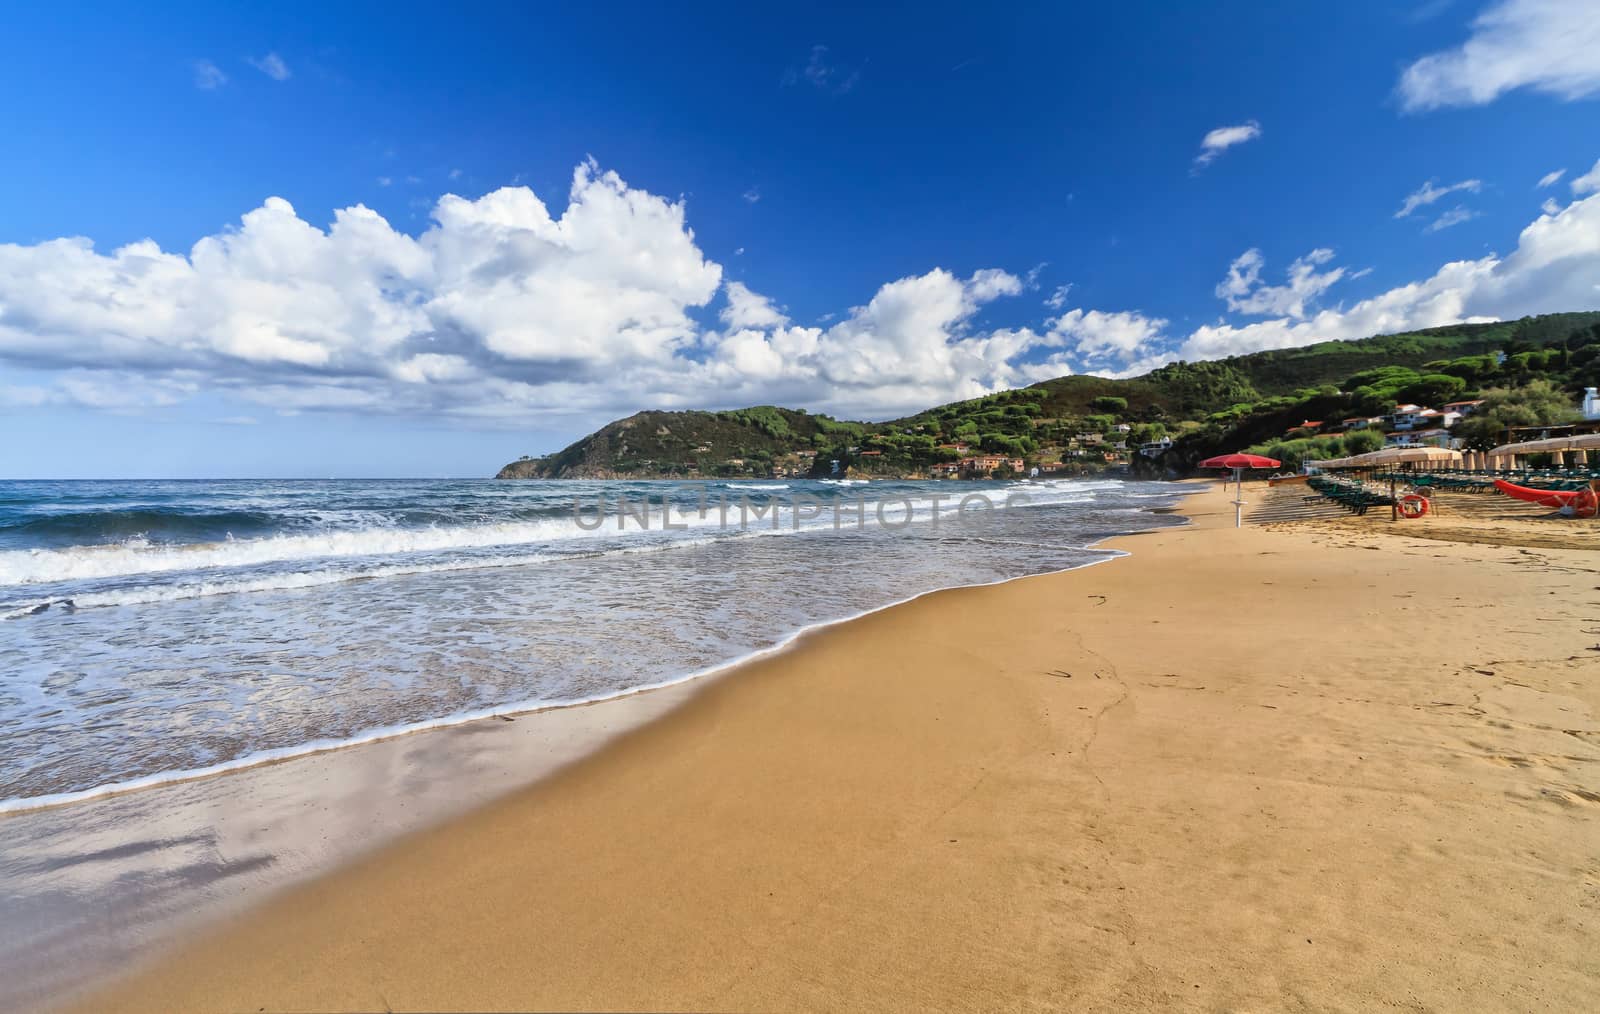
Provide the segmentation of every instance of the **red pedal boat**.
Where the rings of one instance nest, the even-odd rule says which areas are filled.
[[[1517,485],[1507,481],[1496,479],[1493,484],[1500,492],[1513,498],[1558,510],[1565,516],[1584,518],[1594,518],[1600,511],[1600,497],[1594,487],[1600,483],[1591,483],[1589,488],[1574,490],[1559,490],[1539,489]]]

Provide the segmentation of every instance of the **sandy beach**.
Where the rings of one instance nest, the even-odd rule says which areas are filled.
[[[85,1010],[872,1009],[1587,1010],[1600,986],[1600,555],[1562,539],[1522,546],[1413,535],[1384,518],[1234,528],[1225,496],[1209,486],[1181,508],[1196,524],[1114,542],[1132,556],[1076,571],[931,595],[806,637],[790,650],[707,682],[682,705],[536,784],[285,893],[203,934],[83,1004]]]

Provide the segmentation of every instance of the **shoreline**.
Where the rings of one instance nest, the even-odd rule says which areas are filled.
[[[1104,554],[1078,566],[1014,578],[931,589],[857,613],[804,625],[765,648],[674,678],[581,702],[500,708],[464,716],[449,716],[350,740],[227,761],[209,770],[156,775],[57,797],[33,797],[0,805],[0,827],[7,827],[13,840],[0,850],[0,878],[25,877],[30,853],[46,853],[53,867],[101,867],[73,887],[76,894],[99,894],[130,930],[114,931],[107,940],[94,911],[37,916],[40,932],[56,942],[86,936],[92,943],[62,942],[76,977],[93,988],[137,968],[202,928],[318,877],[333,874],[361,858],[541,782],[691,701],[708,685],[790,651],[810,638],[938,593],[955,592],[1088,568],[1129,555],[1105,544],[1175,527],[1170,523],[1107,535],[1084,547]],[[0,1001],[39,1004],[43,998],[32,987],[52,979],[13,948],[0,948],[0,980],[12,978]],[[116,880],[160,879],[173,864],[206,871],[153,902],[129,899]],[[385,808],[367,798],[414,792],[415,753],[431,756],[430,784],[457,783],[461,798],[403,798]],[[265,839],[244,829],[260,813],[305,825]],[[1180,513],[1186,500],[1207,486],[1175,487],[1168,505],[1133,509],[1129,515]],[[219,839],[237,844],[200,849],[219,858],[205,860],[189,842]],[[555,761],[544,761],[540,746],[545,737],[557,741]],[[484,780],[482,757],[508,769]],[[353,808],[368,825],[353,815],[330,823],[329,811]],[[174,918],[170,893],[193,909]],[[359,798],[348,795],[346,784],[367,786]],[[243,848],[255,858],[241,863],[230,855]],[[97,859],[127,851],[129,859]]]
[[[1105,557],[1067,568],[976,583],[941,586],[845,616],[802,625],[770,645],[692,672],[610,693],[572,700],[514,702],[499,706],[367,730],[342,740],[321,739],[298,745],[260,751],[201,768],[157,772],[99,786],[39,796],[0,799],[0,818],[77,804],[226,775],[427,732],[446,729],[494,719],[517,718],[546,712],[604,704],[722,674],[786,650],[807,635],[893,608],[939,592],[992,586],[1018,580],[1085,569],[1126,556],[1127,552],[1112,550]],[[1182,502],[1206,488],[1198,485],[1192,492],[1173,492],[1180,502],[1172,506],[1136,509],[1137,514],[1181,514]],[[1084,550],[1098,550],[1107,542],[1162,530],[1149,528],[1109,535],[1086,544]],[[1180,480],[1173,485],[1206,483],[1210,480]]]
[[[1431,1009],[1581,1008],[1600,986],[1594,911],[1600,904],[1600,689],[1588,626],[1600,570],[1590,553],[1428,542],[1386,525],[1231,529],[1231,509],[1202,497],[1184,505],[1196,524],[1141,535],[1152,547],[1120,565],[941,592],[818,634],[729,678],[703,682],[689,701],[537,783],[269,899],[94,996],[84,1009],[369,1008],[837,1009],[867,1003],[888,1007],[1366,1008],[1396,1003]]]

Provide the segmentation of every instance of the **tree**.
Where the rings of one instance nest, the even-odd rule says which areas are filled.
[[[1474,382],[1494,374],[1498,369],[1493,355],[1478,355],[1456,358],[1435,372],[1448,374],[1459,377],[1468,382]]]
[[[1396,366],[1384,366],[1355,373],[1345,381],[1344,389],[1350,392],[1362,387],[1392,388],[1397,390],[1419,379],[1419,375],[1411,368]]]
[[[1352,456],[1381,449],[1384,444],[1384,438],[1382,434],[1372,429],[1361,429],[1348,432],[1344,437],[1345,453]]]
[[[1100,413],[1117,414],[1123,412],[1127,409],[1128,403],[1125,398],[1113,396],[1101,396],[1093,399],[1090,406]]]
[[[1432,406],[1442,404],[1454,399],[1465,390],[1466,382],[1463,378],[1441,373],[1432,373],[1421,376],[1420,379],[1400,390],[1398,394],[1399,400],[1426,406]]]
[[[1129,445],[1137,445],[1157,441],[1167,434],[1165,424],[1159,423],[1141,423],[1133,425],[1128,436]]]
[[[1575,421],[1579,415],[1568,395],[1549,381],[1536,379],[1521,387],[1493,389],[1484,392],[1484,403],[1478,410],[1458,424],[1453,431],[1469,448],[1483,450],[1501,444],[1509,428],[1553,425]]]

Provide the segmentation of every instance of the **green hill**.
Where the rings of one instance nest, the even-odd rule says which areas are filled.
[[[1489,387],[1517,386],[1537,376],[1576,394],[1585,386],[1600,385],[1600,312],[1550,314],[1513,321],[1463,325],[1262,352],[1201,363],[1175,363],[1126,381],[1072,375],[879,423],[849,422],[770,405],[724,412],[643,412],[609,424],[552,456],[518,460],[501,469],[500,478],[611,478],[827,475],[835,461],[853,474],[919,476],[964,454],[943,444],[1023,459],[1028,466],[1061,463],[1063,472],[1092,470],[1127,461],[1126,453],[1107,460],[1106,442],[1174,440],[1173,448],[1158,459],[1134,458],[1133,465],[1168,474],[1184,472],[1203,456],[1277,438],[1303,421],[1382,413],[1398,401],[1437,403],[1466,397]]]
[[[770,474],[775,461],[788,461],[797,468],[802,460],[801,452],[859,441],[872,427],[868,424],[837,421],[827,416],[770,406],[762,406],[732,411],[645,411],[611,423],[557,453],[541,459],[527,458],[505,466],[498,478],[619,478]]]

